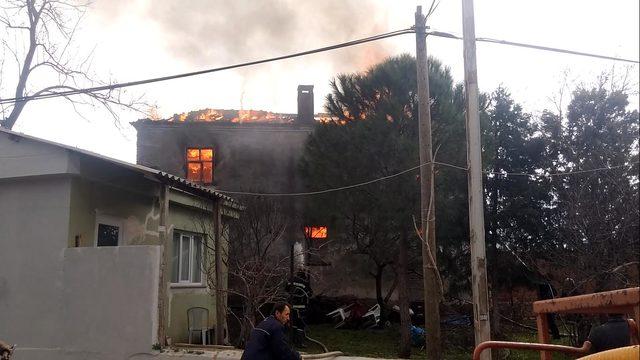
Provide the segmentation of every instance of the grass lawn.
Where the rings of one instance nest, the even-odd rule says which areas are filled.
[[[308,336],[322,342],[332,351],[341,351],[347,355],[386,358],[397,358],[397,352],[399,337],[397,325],[383,330],[352,330],[334,329],[332,324],[310,325]],[[473,327],[444,327],[442,331],[444,358],[448,360],[470,359],[473,351]],[[536,342],[536,337],[534,333],[514,328],[505,328],[510,333],[508,340],[513,341]],[[530,351],[512,351],[508,355],[507,359],[522,360],[539,360],[539,353]],[[319,353],[323,350],[316,344],[308,343],[308,347],[298,350],[309,353]],[[411,359],[425,359],[424,352],[414,346]],[[565,357],[561,354],[554,355],[554,359],[573,359],[570,357]],[[559,343],[566,344],[562,339]]]

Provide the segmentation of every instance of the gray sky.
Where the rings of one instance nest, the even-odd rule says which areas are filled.
[[[412,1],[338,0],[325,1],[171,0],[96,0],[87,12],[75,42],[77,53],[90,53],[94,48],[93,71],[99,78],[129,81],[220,66],[311,49],[412,26],[416,4],[426,9],[429,3]],[[361,71],[390,55],[416,52],[414,35],[404,35],[370,44],[232,71],[130,88],[128,93],[145,96],[146,101],[157,105],[161,116],[204,108],[251,109],[296,113],[296,89],[298,84],[315,84],[316,111],[321,111],[330,79],[340,72]],[[639,58],[639,2],[635,0],[611,0],[606,2],[586,0],[475,0],[476,35],[635,59]],[[599,74],[613,70],[619,75],[629,70],[629,79],[637,89],[639,67],[603,60],[482,43],[477,44],[479,86],[482,91],[491,91],[502,83],[531,113],[554,107],[551,100],[566,79],[570,86],[594,82]],[[14,130],[79,147],[129,161],[135,162],[135,130],[127,124],[143,116],[133,112],[122,111],[123,132],[116,130],[109,115],[100,109],[84,110],[85,119],[76,114],[64,99],[50,99],[28,104]],[[429,53],[449,66],[456,81],[463,81],[462,45],[461,41],[429,37],[427,44]],[[433,29],[462,34],[461,0],[443,0],[429,22]],[[2,94],[5,98],[12,92],[5,78]],[[638,108],[637,96],[631,106]],[[32,79],[36,83],[47,79]]]

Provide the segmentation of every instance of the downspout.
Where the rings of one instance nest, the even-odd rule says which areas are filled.
[[[165,274],[166,265],[168,262],[168,251],[167,251],[169,239],[168,229],[169,207],[169,201],[168,196],[169,190],[169,186],[162,183],[160,185],[158,200],[160,208],[158,231],[159,241],[162,251],[159,273],[158,298],[158,324],[157,335],[158,343],[162,346],[166,346],[166,313],[167,309],[166,302],[166,294],[167,288]]]
[[[215,335],[216,345],[223,345],[224,341],[224,324],[225,312],[223,300],[223,291],[222,287],[224,282],[223,278],[222,259],[222,245],[221,241],[222,233],[222,199],[218,198],[215,202],[214,211],[214,228],[215,234],[214,238],[215,264],[215,280],[216,286],[215,293],[216,307],[215,305],[216,314]]]

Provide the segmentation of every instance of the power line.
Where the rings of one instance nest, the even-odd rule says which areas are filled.
[[[0,99],[0,104],[5,104],[60,97],[114,90],[122,88],[147,84],[195,76],[227,70],[261,64],[319,53],[379,40],[406,34],[415,33],[415,28],[405,28],[407,29],[398,30],[329,46],[281,56],[225,66],[197,71],[128,82],[105,85],[80,89],[73,89],[65,91],[55,92],[19,97]],[[568,54],[639,64],[640,61],[608,56],[565,49],[536,45],[489,38],[476,38],[476,41],[500,44]],[[426,34],[441,37],[462,40],[460,36],[447,32],[431,30]]]
[[[266,193],[222,190],[217,188],[215,191],[225,194],[238,195],[261,196],[310,196],[323,194],[341,191],[368,185],[400,176],[431,163],[426,163],[389,175],[356,184],[310,192],[286,193]],[[482,171],[485,174],[490,174],[502,176],[516,176],[539,177],[546,177],[567,176],[592,172],[604,171],[638,164],[638,162],[634,163],[584,170],[548,173],[549,174],[507,172],[503,173]],[[465,171],[469,170],[464,167],[452,164],[437,161],[432,164],[444,166]]]
[[[367,185],[392,178],[399,176],[417,169],[429,163],[425,163],[399,172],[394,174],[382,177],[368,181],[356,184],[334,188],[327,189],[318,191],[307,192],[293,193],[261,193],[253,192],[231,191],[227,191],[223,190],[215,189],[215,191],[225,194],[243,195],[264,196],[306,196],[323,194],[359,187]]]
[[[281,56],[236,64],[215,68],[148,79],[129,82],[112,84],[81,89],[76,89],[64,91],[28,96],[14,98],[0,99],[0,104],[12,103],[51,98],[104,91],[109,91],[121,88],[134,86],[189,77],[233,69],[293,58],[352,46],[405,34],[413,33],[414,29],[409,28],[390,32],[360,39],[306,51]]]
[[[262,193],[252,192],[230,191],[215,189],[218,192],[228,194],[262,196],[305,196],[322,194],[334,192],[363,186],[382,181],[402,175],[417,169],[431,163],[425,163],[396,173],[371,180],[351,185],[317,191],[294,193]],[[433,164],[446,166],[463,170],[467,170],[466,168],[452,164],[437,162],[433,162]]]
[[[495,172],[483,171],[484,174],[500,176],[515,176],[538,177],[551,177],[566,176],[587,173],[601,171],[610,170],[624,167],[629,166],[636,165],[640,162],[628,163],[630,164],[617,165],[609,167],[604,167],[592,169],[562,172],[549,173],[545,174],[532,173],[512,172]]]
[[[539,50],[562,53],[603,59],[634,63],[639,65],[640,61],[603,55],[558,48],[515,42],[504,40],[480,37],[475,40],[481,42],[485,42],[528,48]],[[439,37],[450,38],[459,40],[463,40],[463,38],[448,32],[438,31],[428,31],[426,35],[431,35]]]

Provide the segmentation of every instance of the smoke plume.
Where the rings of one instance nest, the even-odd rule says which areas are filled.
[[[133,6],[131,1],[119,0],[110,0],[95,7],[107,19],[116,18],[132,7],[137,7],[144,17],[158,25],[167,51],[196,69],[232,64],[303,51],[390,31],[388,27],[386,14],[374,0],[326,0],[318,1],[284,0],[262,1],[236,0],[140,0]],[[276,75],[285,72],[322,70],[329,75],[321,80],[324,84],[313,84],[325,88],[331,77],[343,72],[361,71],[391,55],[383,42],[374,42],[355,47],[307,56],[300,59],[247,68],[237,72],[248,79],[246,86],[256,88],[256,82],[277,84],[283,80]],[[252,96],[251,91],[246,91],[245,102]],[[316,104],[317,111],[323,104]]]

